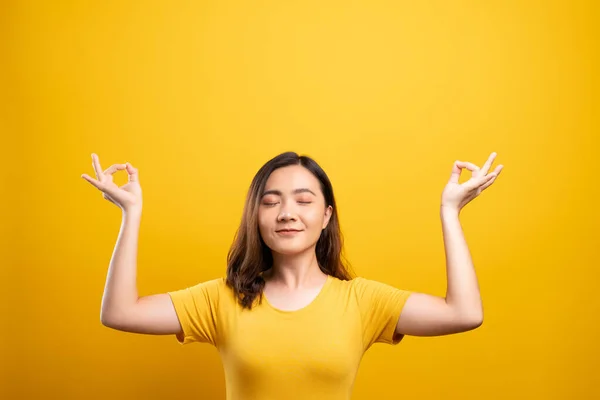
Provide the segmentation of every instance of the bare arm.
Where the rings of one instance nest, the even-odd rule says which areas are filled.
[[[462,230],[457,212],[442,210],[441,215],[447,265],[447,292],[445,298],[423,293],[413,293],[407,300],[398,322],[396,330],[397,334],[406,334],[416,336],[438,336],[465,332],[479,327],[483,321],[483,310],[477,278],[471,256]]]
[[[122,225],[109,267],[102,301],[100,318],[103,325],[119,330],[137,333],[156,334],[176,334],[182,331],[174,306],[168,294],[158,294],[140,298],[137,291],[136,276],[138,243],[143,201],[138,169],[129,163],[112,165],[103,171],[98,155],[92,152],[92,166],[95,172],[96,179],[85,173],[80,176],[103,193],[103,198],[118,206],[122,211]],[[128,183],[120,187],[113,182],[113,174],[125,170],[128,175]]]
[[[494,151],[481,169],[470,162],[455,161],[450,179],[443,192],[440,212],[446,260],[447,290],[445,298],[422,293],[414,293],[407,299],[396,327],[396,333],[418,336],[434,336],[465,332],[479,327],[483,322],[483,307],[477,277],[471,256],[459,218],[460,210],[492,184],[503,169],[503,165],[498,165],[492,173],[488,173],[496,156]],[[462,184],[458,183],[462,168],[466,168],[473,172],[470,180]]]
[[[182,329],[169,295],[165,293],[139,297],[137,289],[137,260],[138,242],[141,217],[141,211],[123,211],[122,225],[109,267],[102,302],[100,319],[103,325],[118,330],[135,333],[156,334],[175,334],[180,333]]]

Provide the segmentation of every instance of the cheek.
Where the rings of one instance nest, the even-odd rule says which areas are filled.
[[[258,221],[259,229],[261,232],[267,228],[268,226],[268,216],[263,212],[262,212],[258,214]]]
[[[316,210],[310,212],[305,215],[305,222],[310,230],[320,230],[323,221],[324,215],[323,213]]]

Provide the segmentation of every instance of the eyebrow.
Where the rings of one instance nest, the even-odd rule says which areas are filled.
[[[315,193],[311,190],[307,188],[298,188],[300,189],[295,189],[292,194],[306,193],[306,192],[310,193],[316,197],[317,197]],[[271,194],[282,196],[282,192],[278,190],[269,190],[262,193],[261,197]]]

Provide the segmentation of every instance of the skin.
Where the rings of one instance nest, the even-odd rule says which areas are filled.
[[[295,310],[309,304],[319,292],[327,277],[319,270],[316,260],[315,248],[321,229],[326,227],[331,215],[331,207],[326,206],[316,178],[302,166],[291,166],[275,170],[267,181],[266,192],[277,190],[278,194],[271,193],[262,198],[259,213],[259,229],[264,241],[273,252],[274,267],[263,275],[266,282],[264,293],[269,302],[280,309]],[[445,297],[413,292],[406,302],[397,324],[396,335],[439,336],[463,332],[478,328],[483,322],[483,308],[475,270],[459,219],[459,215],[463,208],[493,184],[503,169],[503,164],[490,171],[497,154],[492,152],[482,167],[466,161],[455,161],[448,181],[442,193],[440,207],[440,214],[446,259],[447,291]],[[285,227],[300,229],[301,233],[286,237],[277,234],[277,230]],[[471,172],[471,178],[460,185],[459,178],[464,168]],[[310,189],[313,193],[295,191],[303,188]]]
[[[318,267],[315,250],[320,233],[327,225],[333,209],[326,205],[317,179],[304,167],[296,165],[278,169],[268,179],[265,191],[279,191],[262,197],[259,209],[259,229],[264,241],[273,252],[274,267],[263,274],[266,282],[264,293],[271,305],[284,310],[296,310],[309,304],[320,291],[327,277]],[[462,332],[477,328],[483,323],[483,308],[474,267],[459,219],[461,210],[495,182],[503,168],[501,164],[490,172],[497,153],[492,153],[481,167],[467,161],[455,161],[450,178],[441,196],[440,214],[446,259],[447,289],[445,298],[423,293],[413,293],[406,301],[396,327],[398,335],[435,336]],[[97,155],[93,154],[92,159],[96,180],[85,173],[80,176],[102,192],[104,198],[123,210],[123,224],[110,266],[103,300],[101,320],[106,325],[123,331],[156,334],[181,333],[181,327],[167,293],[138,297],[136,286],[136,263],[137,241],[142,204],[142,197],[138,170],[128,163],[112,165],[103,172]],[[120,187],[114,184],[112,174],[122,170],[128,172],[128,183]],[[294,228],[302,231],[292,236],[280,235],[277,230],[283,228]],[[464,168],[471,172],[471,178],[460,185],[459,178]]]
[[[280,309],[291,310],[301,308],[309,303],[315,297],[328,277],[319,269],[315,251],[317,242],[322,231],[327,225],[332,214],[332,207],[326,205],[318,180],[310,171],[299,165],[278,168],[270,176],[265,187],[265,194],[261,199],[258,216],[260,234],[267,245],[272,251],[274,263],[272,268],[263,274],[266,283],[264,293],[269,302]],[[301,231],[291,236],[286,236],[276,232],[284,228],[293,228]]]
[[[492,152],[481,168],[473,163],[459,160],[455,161],[448,181],[441,196],[440,215],[446,260],[447,289],[445,298],[423,293],[414,293],[407,299],[396,327],[396,333],[400,335],[406,334],[416,336],[438,336],[465,332],[481,326],[483,322],[483,307],[474,266],[459,218],[461,210],[495,182],[503,169],[503,165],[498,165],[491,173],[490,170],[497,154]],[[464,168],[471,172],[471,178],[460,185],[459,178]]]

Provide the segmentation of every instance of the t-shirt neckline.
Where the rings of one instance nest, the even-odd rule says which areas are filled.
[[[331,275],[327,274],[327,277],[325,282],[318,293],[312,301],[305,306],[301,308],[294,310],[283,310],[276,307],[272,305],[264,294],[262,296],[268,309],[276,313],[282,315],[291,316],[296,315],[307,312],[317,304],[324,295],[324,293],[330,285],[333,278]]]

